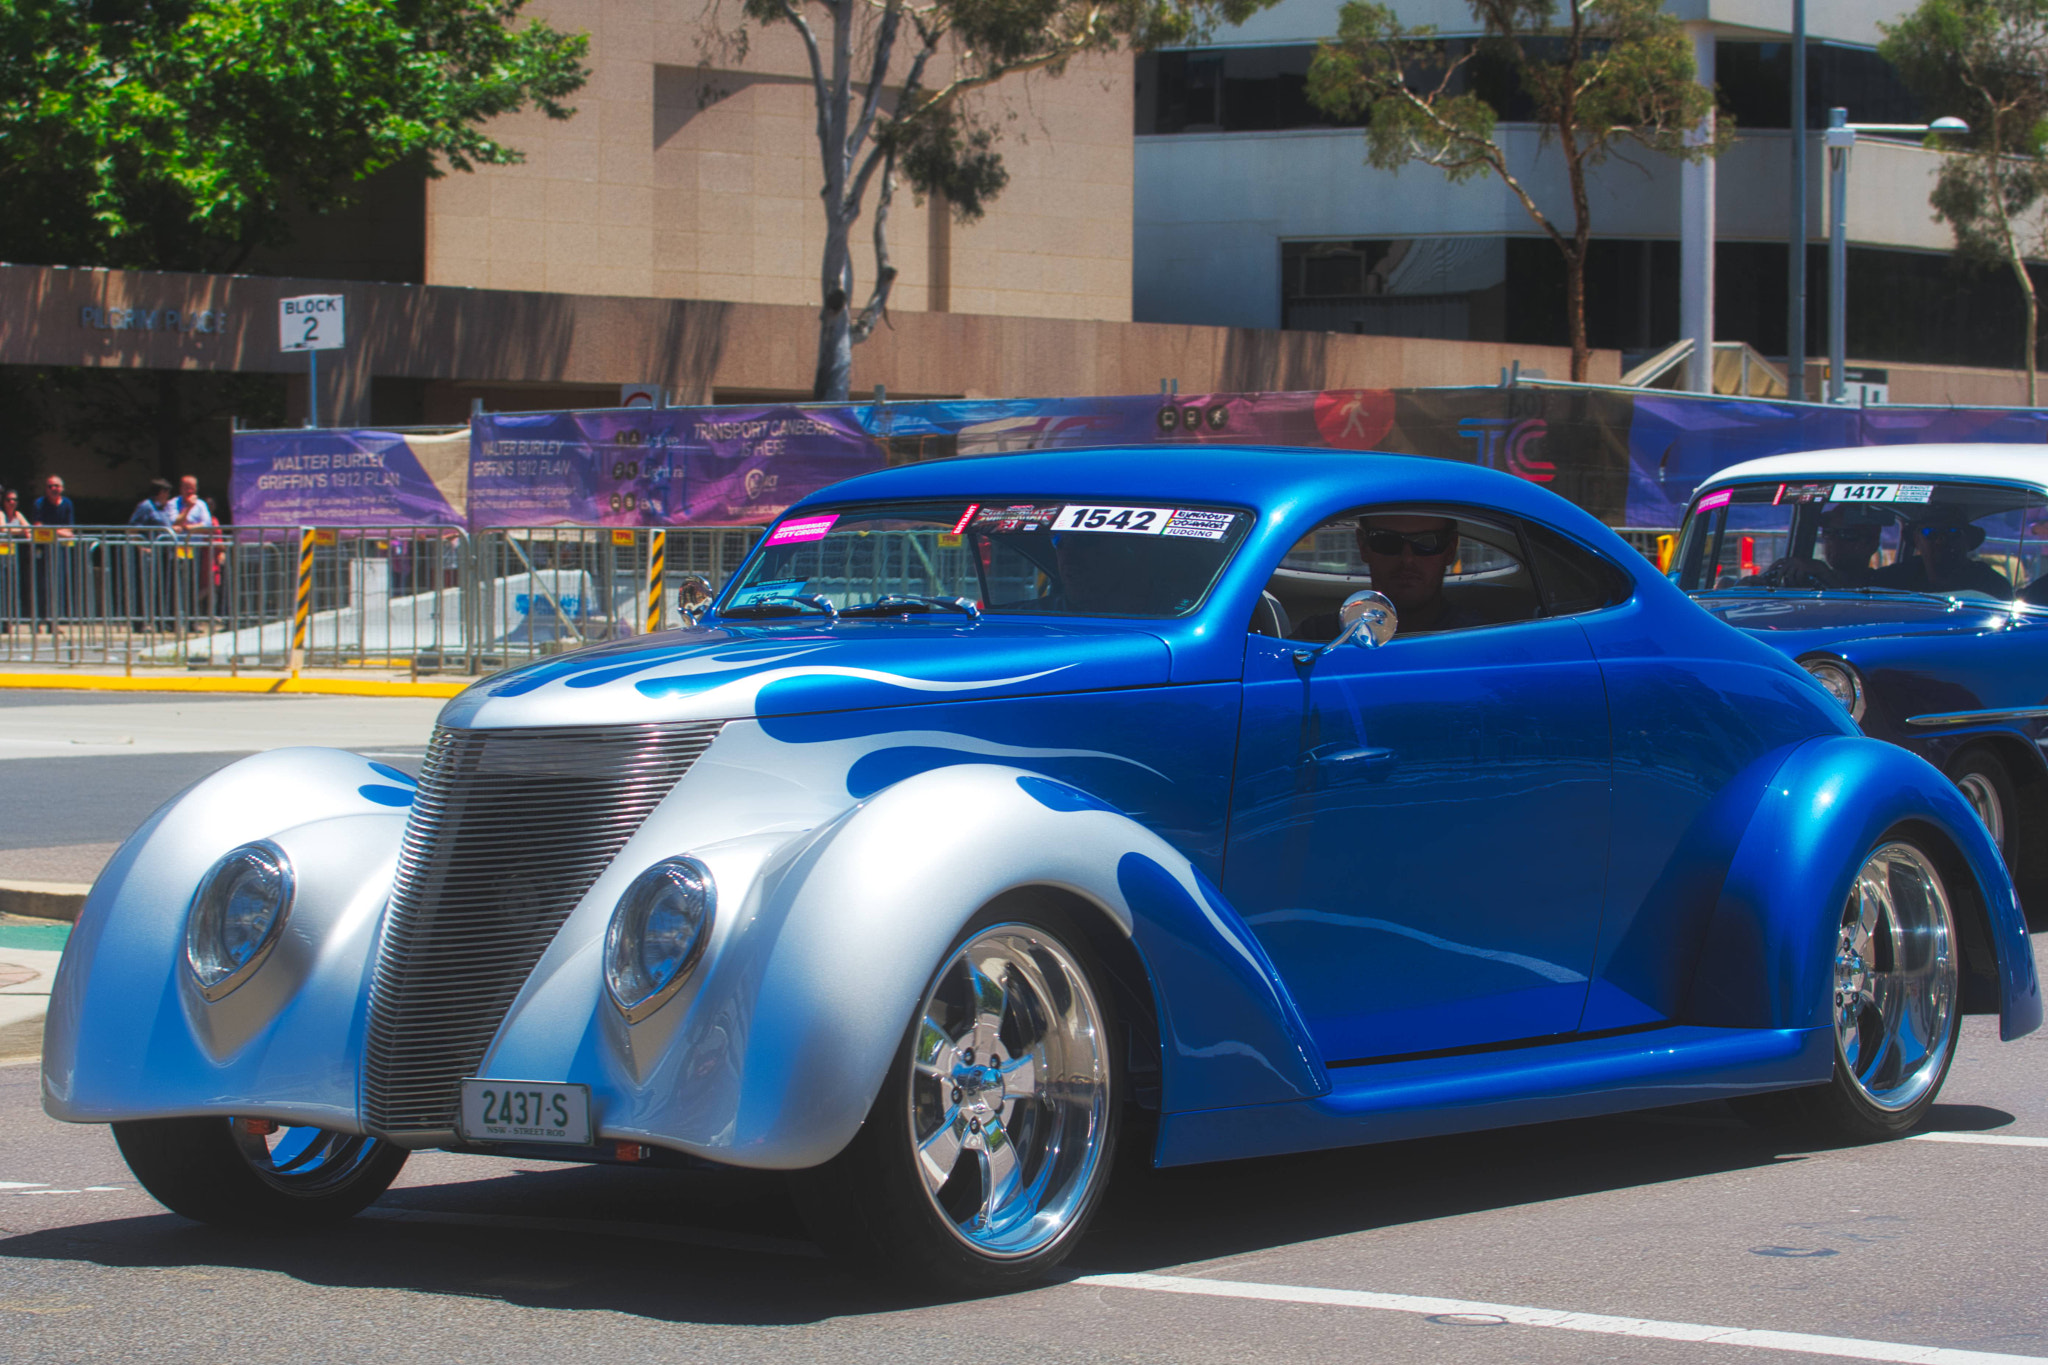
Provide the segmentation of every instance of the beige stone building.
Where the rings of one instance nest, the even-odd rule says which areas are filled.
[[[526,12],[559,28],[589,33],[591,77],[567,122],[529,114],[506,119],[493,132],[526,154],[525,164],[434,180],[425,187],[423,283],[508,290],[816,305],[825,220],[819,197],[822,176],[808,66],[796,33],[785,25],[751,30],[743,60],[715,31],[738,20],[736,4],[717,10],[674,0],[535,0]],[[982,221],[959,227],[940,203],[915,204],[905,186],[887,223],[898,310],[1127,321],[1131,298],[1132,70],[1128,58],[1076,62],[1063,76],[1029,75],[990,91],[982,112],[1003,124],[1010,185]],[[867,221],[857,232],[857,299],[875,278]]]

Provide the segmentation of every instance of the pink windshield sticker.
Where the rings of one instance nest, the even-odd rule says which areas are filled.
[[[1732,489],[1725,489],[1699,499],[1695,510],[1701,512],[1707,511],[1727,505],[1730,501],[1732,496]]]
[[[766,545],[773,546],[813,541],[823,539],[837,520],[837,514],[788,519],[777,526],[767,539]]]

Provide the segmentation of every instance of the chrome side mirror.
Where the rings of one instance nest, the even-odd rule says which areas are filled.
[[[1334,638],[1312,650],[1302,650],[1294,653],[1297,664],[1308,664],[1339,646],[1348,643],[1370,648],[1378,648],[1394,638],[1398,629],[1398,613],[1393,603],[1383,594],[1368,589],[1349,595],[1338,609],[1339,629]]]

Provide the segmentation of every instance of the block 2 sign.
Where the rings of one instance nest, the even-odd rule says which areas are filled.
[[[345,337],[344,296],[335,294],[290,297],[279,300],[280,345],[283,352],[308,352],[309,375],[308,392],[308,426],[319,427],[318,351],[342,348]]]
[[[345,332],[344,296],[336,294],[299,296],[281,299],[279,303],[280,345],[284,352],[312,351],[341,348],[344,344]]]

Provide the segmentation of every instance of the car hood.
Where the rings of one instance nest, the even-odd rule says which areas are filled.
[[[1792,656],[1861,639],[1938,635],[1972,635],[2009,629],[2015,622],[2015,612],[2002,604],[1973,604],[1929,597],[1847,592],[1778,592],[1772,593],[1717,593],[1696,595],[1694,600],[1709,612]]]
[[[590,725],[729,719],[1160,685],[1170,680],[1170,653],[1162,638],[1131,625],[925,618],[911,620],[800,622],[684,629],[589,648],[498,674],[465,690],[442,710],[440,724],[472,728]]]

